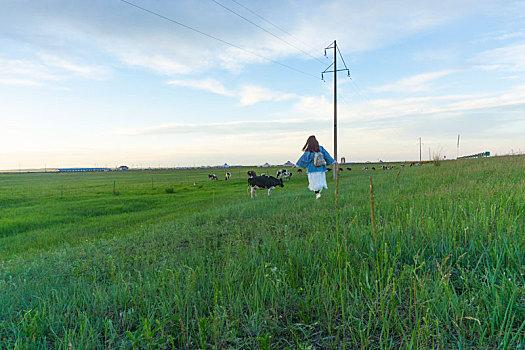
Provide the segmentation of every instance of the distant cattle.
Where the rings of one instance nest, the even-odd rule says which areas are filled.
[[[349,167],[345,168],[349,171],[353,170]]]
[[[281,178],[285,179],[290,180],[292,173],[287,171],[287,169],[282,169],[278,170],[276,175],[277,179]]]
[[[229,173],[228,171],[225,176],[225,179],[226,181],[230,179],[231,175],[230,171]]]
[[[339,168],[339,171],[343,171],[343,168]]]
[[[268,196],[270,196],[273,189],[278,186],[284,187],[282,180],[271,176],[257,176],[248,178],[249,190],[250,188],[251,197],[257,196],[256,189],[268,189]]]
[[[208,180],[210,181],[215,180],[217,180],[217,178],[216,174],[209,174],[208,176]]]
[[[331,168],[327,168],[328,173],[329,172],[333,170]]]
[[[376,170],[375,167],[370,168],[373,170]]]
[[[298,175],[302,175],[303,172],[302,169],[298,169],[297,172]]]

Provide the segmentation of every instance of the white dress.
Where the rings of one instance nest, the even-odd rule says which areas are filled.
[[[326,179],[325,172],[320,171],[318,172],[314,172],[308,173],[309,186],[307,187],[312,191],[320,191],[324,188],[328,189]]]

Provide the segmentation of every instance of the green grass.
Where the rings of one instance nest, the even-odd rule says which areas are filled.
[[[4,259],[16,254],[32,254],[41,250],[46,250],[66,245],[76,245],[102,238],[112,237],[160,219],[167,220],[187,215],[242,198],[246,188],[246,169],[233,169],[234,178],[225,184],[224,177],[218,182],[207,182],[207,175],[210,171],[222,175],[226,170],[212,169],[205,170],[193,170],[145,172],[77,173],[18,174],[0,175],[0,259]]]
[[[231,181],[206,182],[207,171],[186,171],[157,173],[0,175],[0,348],[169,348],[231,349],[434,348],[524,348],[525,340],[525,157],[504,157],[450,162],[400,170],[365,172],[356,169],[341,173],[337,210],[334,205],[334,184],[328,175],[330,188],[318,201],[306,188],[306,176],[294,178],[268,198],[262,190],[254,201],[247,196],[245,168]],[[371,226],[370,175],[374,186],[376,237]],[[112,194],[115,179],[119,194]]]

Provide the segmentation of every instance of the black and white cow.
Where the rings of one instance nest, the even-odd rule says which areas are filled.
[[[302,169],[298,169],[297,172],[298,175],[302,175],[303,172]]]
[[[277,179],[283,178],[284,179],[290,180],[292,173],[287,171],[287,169],[282,169],[278,170],[276,175]]]
[[[353,170],[349,167],[345,168],[349,171]]]
[[[247,173],[249,178],[251,178],[257,176],[255,171],[248,171]]]
[[[216,174],[209,174],[208,176],[208,180],[210,181],[215,180],[217,180],[217,178]]]
[[[273,189],[277,186],[284,187],[282,180],[271,176],[255,176],[248,179],[249,188],[250,188],[251,197],[257,196],[256,189],[268,189],[268,196],[270,196]]]
[[[230,171],[229,173],[228,171],[225,176],[225,179],[226,181],[230,179],[231,175]]]

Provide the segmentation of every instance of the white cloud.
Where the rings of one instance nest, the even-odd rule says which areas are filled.
[[[89,65],[82,65],[59,57],[48,55],[40,55],[43,64],[52,69],[56,69],[60,72],[66,73],[70,72],[75,75],[91,79],[102,80],[108,78],[109,75],[111,75],[111,70],[106,67]]]
[[[482,6],[477,2],[472,0],[462,1],[445,0],[438,3],[423,1],[404,0],[398,1],[376,1],[372,4],[367,2],[339,0],[318,2],[317,8],[306,16],[301,17],[294,30],[294,34],[317,47],[323,47],[329,44],[326,38],[337,38],[339,43],[351,43],[344,46],[346,52],[362,52],[393,44],[400,40],[413,34],[431,30],[441,25],[452,22],[472,13],[482,11]],[[325,21],[329,16],[330,24]]]
[[[302,114],[311,116],[319,118],[328,118],[331,114],[333,110],[333,104],[324,96],[303,96],[294,106],[295,110]]]
[[[342,121],[361,124],[389,120],[394,121],[409,117],[417,118],[432,115],[440,115],[444,117],[453,114],[467,113],[471,111],[521,105],[525,104],[525,85],[516,85],[507,90],[488,93],[468,94],[458,94],[431,96],[396,98],[380,98],[367,100],[363,102],[349,104],[339,101],[338,106],[338,118]],[[294,109],[300,114],[326,120],[332,118],[333,104],[326,96],[304,96],[294,105]]]
[[[143,67],[162,74],[167,75],[188,74],[192,72],[192,68],[189,66],[173,59],[163,54],[149,54],[145,52],[119,52],[118,54],[123,61],[127,64],[133,66]]]
[[[182,144],[197,154],[210,154],[200,143],[223,147],[228,154],[247,152],[243,145],[250,145],[250,160],[270,141],[280,133],[292,137],[302,146],[305,136],[313,132],[324,135],[327,143],[331,136],[332,99],[330,86],[325,90],[305,80],[287,78],[296,74],[260,57],[224,44],[117,1],[69,2],[65,0],[32,1],[18,0],[9,4],[9,11],[0,11],[0,46],[5,55],[0,55],[0,84],[42,86],[59,83],[65,87],[72,87],[71,94],[34,94],[43,101],[50,95],[57,103],[41,103],[42,108],[24,106],[24,90],[13,105],[10,120],[31,119],[29,130],[43,138],[28,140],[26,148],[39,149],[49,138],[34,121],[45,116],[91,114],[98,121],[89,123],[93,130],[110,130],[125,121],[126,125],[143,125],[144,120],[150,120],[151,127],[122,131],[133,136],[107,137],[99,155],[101,159],[112,150],[117,153],[127,149],[150,149],[152,158],[157,150],[176,149]],[[348,86],[340,83],[339,119],[342,127],[341,144],[355,139],[343,137],[345,125],[359,134],[360,152],[373,153],[369,140],[381,145],[382,151],[403,152],[404,145],[397,146],[390,130],[407,133],[408,124],[418,126],[411,134],[423,132],[438,133],[427,121],[432,120],[437,127],[456,117],[472,115],[468,122],[477,124],[476,117],[483,114],[488,119],[478,124],[481,129],[494,124],[492,119],[517,119],[525,99],[523,76],[525,55],[521,35],[510,30],[519,24],[509,24],[509,2],[466,0],[444,0],[438,3],[413,0],[378,0],[371,3],[354,0],[295,1],[275,1],[271,7],[251,2],[248,6],[294,35],[293,43],[318,56],[335,37],[354,74],[375,85],[378,98],[348,103],[342,93]],[[141,4],[152,10],[268,58],[317,75],[327,67],[225,11],[211,2],[189,0],[167,1],[161,0]],[[225,97],[212,117],[226,122],[217,124],[198,123],[210,119],[209,105],[191,110],[193,124],[167,124],[187,117],[178,115],[161,103],[155,104],[163,96],[145,93],[131,103],[119,84],[157,84],[159,75],[164,75],[169,84],[213,93]],[[433,96],[430,92],[455,71],[442,69],[461,66],[465,54],[472,55],[480,46],[487,50],[466,63],[481,69],[492,69],[490,83],[472,79],[469,68],[460,75],[465,79],[461,94]],[[104,79],[112,72],[106,65],[130,77],[130,68],[140,72],[140,79],[115,80],[93,93],[89,101],[67,79]],[[68,118],[71,129],[70,137],[77,143],[94,144],[93,139],[86,137],[86,125]],[[185,107],[203,98],[191,92],[182,96],[170,96],[170,102]],[[239,116],[264,119],[268,114],[272,120],[267,122],[227,122]],[[483,37],[486,27],[499,33],[483,42],[465,42]],[[405,79],[391,78],[392,64],[397,64]],[[467,26],[480,29],[475,31],[467,30],[457,37],[449,36]],[[270,149],[281,156],[283,146],[277,143]],[[3,89],[7,96],[16,97],[16,90]],[[523,131],[523,123],[516,123],[514,127]],[[398,92],[395,98],[382,92]],[[86,104],[100,108],[98,112],[93,108],[83,108]],[[235,106],[222,109],[231,100]],[[495,42],[500,48],[489,50]],[[261,103],[260,107],[241,108]],[[191,162],[201,162],[196,158],[189,157]],[[106,92],[111,99],[101,98]],[[283,122],[279,118],[294,118]]]
[[[75,3],[75,6],[65,6],[66,2],[57,0],[42,5],[22,0],[0,15],[0,31],[21,32],[19,21],[24,21],[23,34],[40,45],[76,46],[89,45],[99,52],[109,53],[126,64],[144,67],[163,74],[187,74],[193,71],[214,69],[218,66],[231,71],[240,71],[245,64],[268,63],[265,59],[252,55],[248,50],[273,60],[281,60],[292,56],[307,60],[313,59],[309,56],[236,17],[212,2],[197,3],[187,0],[143,4],[150,10],[243,48],[247,51],[240,50],[138,9],[119,2]],[[360,52],[395,43],[399,40],[481,11],[478,1],[468,0],[460,2],[449,0],[436,3],[407,0],[395,2],[384,0],[375,1],[373,5],[360,1],[333,0],[320,2],[309,1],[299,8],[296,2],[279,2],[274,6],[261,6],[257,9],[254,2],[253,8],[294,35],[293,39],[274,28],[269,28],[279,36],[316,55],[321,55],[324,47],[335,37],[343,44],[345,52]],[[326,17],[329,13],[332,25],[327,25]]]
[[[0,80],[6,83],[21,85],[30,85],[34,86],[41,85],[46,81],[55,81],[60,79],[60,76],[55,72],[54,72],[46,65],[28,60],[14,59],[8,59],[0,58]]]
[[[377,92],[406,92],[404,93],[427,91],[431,89],[429,83],[440,78],[451,74],[457,72],[457,70],[442,70],[444,71],[431,72],[427,73],[419,74],[406,78],[401,79],[393,83],[373,88],[370,90]]]
[[[246,106],[255,104],[259,102],[268,101],[272,101],[279,102],[296,98],[299,97],[295,94],[277,92],[268,89],[256,86],[245,86],[239,91],[241,105]]]
[[[525,32],[521,31],[516,31],[518,32],[500,32],[498,36],[493,39],[496,40],[507,40],[512,39],[521,38],[525,37]]]
[[[277,133],[282,132],[286,133],[290,130],[296,131],[306,129],[315,124],[323,122],[322,120],[311,118],[307,119],[295,119],[277,120],[255,121],[246,120],[242,121],[215,123],[176,123],[139,128],[114,131],[114,134],[135,136],[140,135],[180,135],[193,134],[216,135],[240,135],[267,134],[268,132]]]
[[[29,86],[40,86],[44,85],[43,83],[35,80],[26,79],[10,78],[0,77],[0,84],[4,85],[8,85]]]
[[[176,86],[189,87],[214,93],[220,95],[232,97],[238,97],[240,100],[240,106],[246,106],[256,104],[260,102],[270,101],[279,102],[288,100],[298,98],[297,94],[278,92],[262,87],[250,85],[244,86],[237,90],[227,89],[222,83],[215,79],[210,78],[202,80],[172,80],[167,82],[167,84]]]
[[[185,87],[189,87],[210,92],[221,95],[226,96],[235,96],[236,94],[235,92],[227,89],[222,83],[215,79],[210,78],[202,80],[172,80],[167,82],[168,85],[180,86]]]
[[[83,65],[75,64],[70,61],[52,56],[42,56],[39,60],[17,59],[12,59],[0,58],[0,83],[11,85],[38,86],[43,86],[50,82],[54,82],[63,80],[78,76],[90,79],[102,79],[106,78],[111,74],[110,70],[99,66]]]
[[[485,51],[480,54],[472,60],[476,67],[483,70],[499,70],[509,72],[521,72],[525,71],[525,43],[519,43]]]

